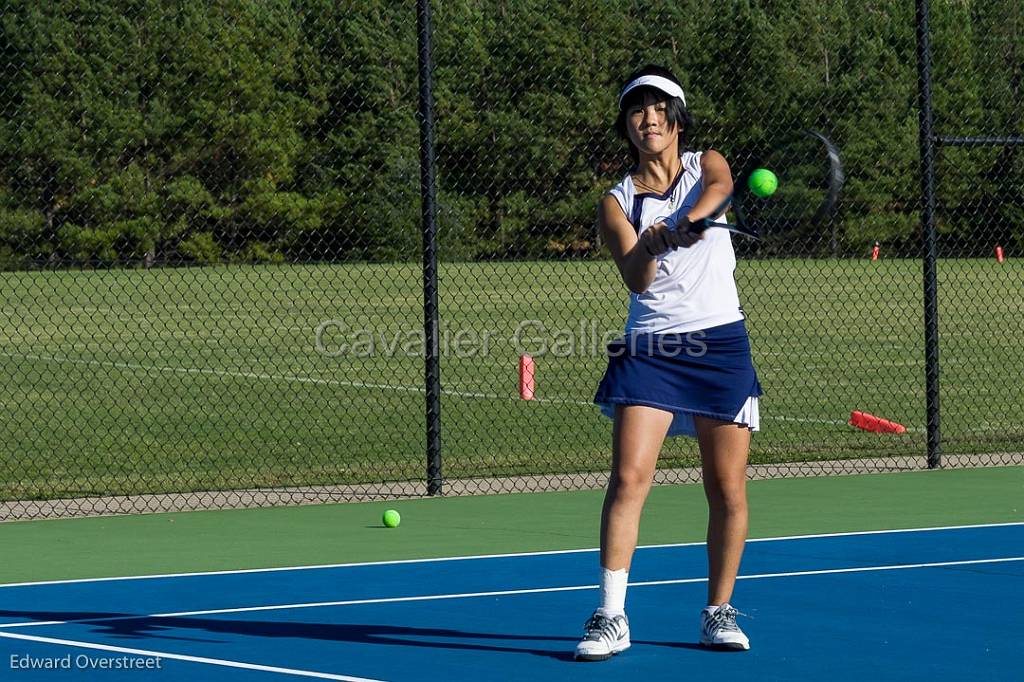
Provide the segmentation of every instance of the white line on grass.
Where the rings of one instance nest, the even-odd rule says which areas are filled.
[[[158,651],[97,644],[88,642],[10,633],[0,633],[0,637],[80,648],[174,660],[226,667],[277,673],[296,676],[352,682],[382,682],[373,679],[313,671],[287,668],[236,661],[187,655]]]
[[[847,425],[848,421],[837,419],[831,420],[827,419],[809,418],[782,416],[772,415],[768,415],[764,418],[769,421],[779,421],[801,423],[809,423],[827,425]],[[911,426],[906,428],[907,432],[916,433],[926,433],[925,428]]]
[[[0,356],[16,359],[23,359],[91,366],[98,366],[122,369],[184,374],[290,382],[378,390],[391,390],[399,392],[422,394],[426,392],[424,387],[412,387],[399,385],[337,380],[289,374],[276,374],[242,371],[220,370],[206,368],[178,367],[109,361],[69,358],[65,356],[56,356],[0,352]],[[442,389],[443,395],[466,398],[515,401],[521,400],[518,396]],[[591,406],[593,402],[561,398],[535,398],[533,402],[556,404],[565,404]]]
[[[54,356],[0,352],[0,356],[16,359],[25,359],[37,361],[46,361],[82,365],[100,366],[113,368],[171,373],[266,380],[371,389],[383,389],[414,393],[425,393],[425,388],[386,384],[346,381],[287,374],[276,374],[188,367],[177,367],[97,360],[77,359],[64,356]],[[458,397],[515,400],[514,396],[502,396],[495,394],[455,391],[444,390],[445,394]]]
[[[766,419],[798,423],[809,423],[829,425],[847,425],[846,421],[838,419],[831,420],[827,419],[809,418],[781,416],[766,415]]]
[[[599,589],[597,584],[475,592],[378,598],[256,606],[138,615],[74,619],[66,621],[52,621],[24,622],[0,625],[4,629],[23,627],[80,623],[92,624],[162,618],[182,618],[202,616],[359,605],[400,603],[565,592]],[[1024,561],[1024,556],[981,559],[825,569],[744,575],[737,576],[737,580],[749,580],[913,569],[975,565]],[[641,581],[628,583],[629,587],[664,586],[707,582],[707,577]]]
[[[361,389],[385,390],[421,394],[425,393],[425,388],[398,385],[336,380],[289,374],[278,374],[185,367],[178,367],[98,360],[79,359],[62,356],[0,352],[0,356],[9,358],[107,367],[132,370],[264,380],[347,387]],[[495,400],[520,401],[519,396],[443,389],[441,394],[456,397]],[[827,425],[845,425],[846,421],[825,419],[775,416],[766,416],[766,420],[770,421],[774,420]],[[532,402],[546,404],[558,404],[591,407],[594,402],[569,398],[553,397],[536,397]],[[924,429],[907,429],[913,432]]]
[[[80,359],[61,356],[0,352],[0,356],[16,359],[23,359],[91,366],[98,366],[122,369],[184,374],[290,382],[378,390],[390,390],[401,392],[423,394],[425,387],[412,387],[399,385],[337,380],[289,374],[279,374],[186,367],[178,367],[98,360]],[[516,401],[520,400],[517,396],[443,389],[442,394],[456,397]],[[534,402],[591,406],[593,402],[559,398],[535,398]]]
[[[508,558],[599,552],[599,548],[584,548],[580,549],[555,550],[441,557],[294,566],[155,574],[40,581],[0,584],[0,589],[22,587],[86,583],[210,576],[281,572],[376,566]],[[747,543],[768,542],[907,533],[1024,526],[1024,522],[1003,522],[997,523],[859,531],[780,536],[747,539]],[[670,543],[638,546],[640,550],[703,546],[706,542],[689,542],[685,543]]]

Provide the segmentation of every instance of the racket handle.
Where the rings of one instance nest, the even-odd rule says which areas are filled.
[[[706,218],[691,225],[701,225],[698,227],[690,229],[695,232],[702,232],[707,229],[713,227],[723,228],[732,232],[746,236],[757,240],[761,239],[761,235],[751,228],[746,226],[720,222],[710,220]]]
[[[698,234],[702,233],[710,227],[719,226],[728,227],[725,225],[717,224],[707,218],[703,218],[696,221],[691,221],[689,231]]]

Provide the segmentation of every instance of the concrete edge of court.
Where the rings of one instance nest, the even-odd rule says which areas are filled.
[[[105,495],[84,497],[0,502],[0,522],[191,511],[264,508],[270,507],[416,499],[429,497],[425,481],[392,481],[378,483],[225,490],[127,495]],[[445,496],[489,495],[503,493],[531,493],[604,489],[607,484],[608,472],[579,472],[572,473],[448,479],[444,483]],[[747,467],[750,481],[783,478],[926,471],[927,465],[925,458],[912,456],[882,457],[752,464]],[[1024,452],[989,453],[982,462],[976,455],[947,455],[943,460],[943,469],[1016,466],[1024,466]],[[702,473],[699,467],[657,469],[654,485],[673,485],[700,482]]]

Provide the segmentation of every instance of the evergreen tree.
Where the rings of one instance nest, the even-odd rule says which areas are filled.
[[[0,28],[0,267],[22,267],[52,263],[218,262],[229,260],[417,260],[420,256],[418,91],[415,11],[409,6],[372,0],[338,3],[331,0],[182,0],[170,6],[155,0],[9,0]],[[920,197],[914,7],[903,0],[773,0],[600,2],[532,0],[449,0],[433,3],[441,254],[448,259],[545,257],[600,253],[594,222],[597,200],[628,169],[625,147],[612,131],[618,89],[625,75],[646,63],[661,63],[679,74],[696,119],[691,145],[722,150],[737,171],[781,136],[809,126],[832,136],[842,150],[848,177],[837,226],[840,253],[859,253],[878,238],[909,255],[919,252]],[[940,134],[1022,134],[1024,128],[1024,6],[1017,0],[979,2],[932,2],[936,127]],[[985,228],[1005,243],[1024,237],[1023,156],[1018,148],[943,149],[939,155],[940,228],[944,242],[961,248]],[[761,255],[831,255],[828,236],[807,230],[760,249]]]

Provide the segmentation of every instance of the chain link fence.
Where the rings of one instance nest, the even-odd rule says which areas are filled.
[[[0,519],[426,495],[426,397],[416,13],[411,3],[238,0],[220,3],[93,0],[39,4],[12,0],[0,23],[0,367],[7,387],[0,399]],[[604,344],[621,333],[629,295],[594,228],[598,199],[629,169],[624,145],[612,132],[617,91],[627,73],[646,62],[667,65],[681,78],[695,122],[688,141],[697,149],[715,147],[738,168],[779,132],[815,127],[833,138],[843,153],[847,182],[836,218],[816,232],[769,234],[761,243],[734,240],[739,262],[736,275],[762,385],[762,431],[752,439],[751,476],[807,475],[925,468],[927,440],[916,15],[909,2],[613,3],[486,0],[433,4],[441,463],[445,494],[601,487],[609,467],[611,426],[590,402],[605,365]],[[1024,6],[1009,0],[931,3],[941,427],[942,466],[1020,465],[1024,281],[1024,147]],[[696,443],[672,438],[663,449],[658,482],[699,480]],[[905,424],[904,435],[867,433],[846,424],[855,409]],[[535,397],[520,399],[517,368],[525,353],[535,362]]]

